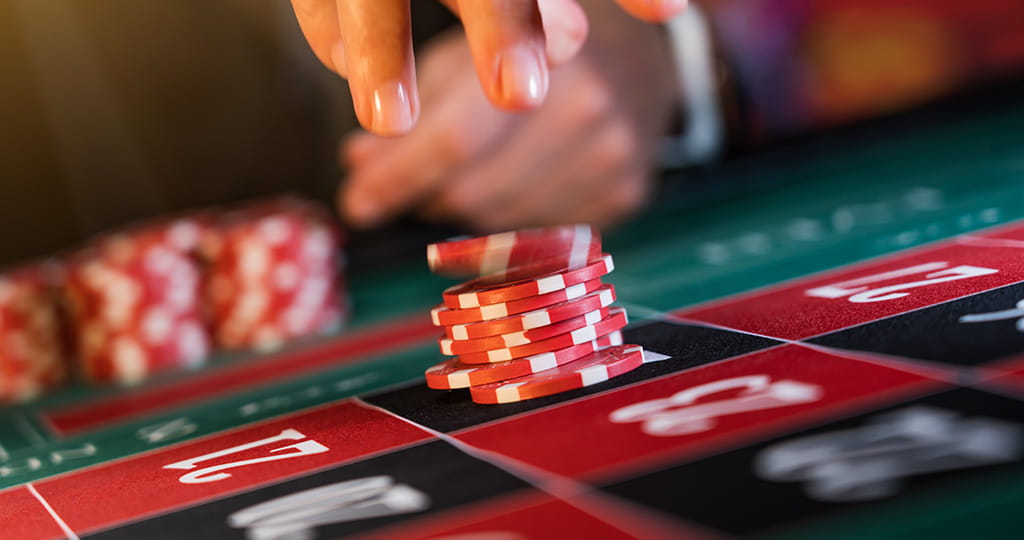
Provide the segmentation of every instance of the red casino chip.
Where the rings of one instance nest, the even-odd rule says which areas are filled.
[[[444,305],[449,308],[456,309],[474,308],[519,299],[546,294],[565,289],[573,285],[599,278],[611,272],[614,268],[612,257],[606,254],[577,269],[545,273],[538,275],[529,270],[520,269],[505,273],[478,278],[449,288],[443,292]]]
[[[455,358],[444,361],[428,369],[425,374],[428,387],[436,389],[457,389],[497,382],[542,372],[573,361],[602,348],[623,344],[622,332],[616,331],[593,341],[525,358],[498,363],[473,365],[461,363]]]
[[[168,369],[197,366],[203,362],[210,350],[210,339],[206,329],[200,292],[201,272],[195,253],[206,230],[206,223],[192,218],[180,218],[169,221],[136,226],[95,240],[67,261],[65,286],[79,371],[93,381],[131,384],[139,382],[151,374]]]
[[[536,310],[501,318],[480,322],[445,326],[446,337],[455,340],[468,340],[539,329],[571,318],[583,316],[587,313],[610,306],[616,299],[614,288],[611,284],[605,284],[596,290],[580,298],[564,302]]]
[[[442,354],[453,355],[483,352],[490,349],[514,347],[536,342],[563,334],[588,326],[596,324],[609,315],[609,308],[602,308],[582,315],[548,325],[533,329],[470,340],[455,340],[444,337],[439,338],[439,344]]]
[[[574,361],[537,373],[499,382],[470,387],[471,397],[474,402],[484,404],[499,404],[517,402],[574,390],[600,383],[629,372],[643,364],[643,348],[635,345],[621,345],[594,352]]]
[[[531,267],[536,274],[563,269],[580,268],[601,254],[601,240],[599,232],[589,225],[567,225],[546,228],[526,229],[479,237],[453,239],[427,246],[427,258],[430,269],[435,273],[452,277],[475,277],[508,272],[512,268]]]
[[[0,272],[0,402],[20,402],[32,399],[64,381],[67,375],[56,288],[60,275],[59,267],[51,261],[39,264],[24,266]]]
[[[528,357],[592,341],[600,337],[624,328],[628,322],[625,310],[621,308],[612,308],[609,316],[592,326],[588,326],[557,336],[541,341],[508,348],[495,348],[482,352],[463,354],[458,355],[459,361],[465,364],[479,364],[503,362],[518,358]]]
[[[451,326],[498,319],[511,315],[529,312],[585,296],[601,287],[601,279],[595,279],[586,282],[573,285],[564,289],[541,295],[482,306],[477,308],[461,309],[450,309],[442,305],[436,307],[431,310],[432,321],[437,326]]]
[[[205,297],[210,307],[216,344],[228,348],[254,348],[265,350],[276,348],[291,339],[336,330],[347,317],[341,259],[342,231],[322,206],[288,198],[254,204],[232,212],[221,221],[216,241],[205,249],[209,262],[209,275],[205,288]]]

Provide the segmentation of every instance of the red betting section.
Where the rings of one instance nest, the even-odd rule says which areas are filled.
[[[1024,280],[1024,259],[1021,252],[998,247],[946,243],[941,245],[905,253],[793,283],[789,286],[743,295],[707,305],[678,311],[677,315],[691,320],[709,323],[777,338],[798,340],[937,304]]]
[[[430,437],[426,432],[384,413],[347,401],[335,405],[229,432],[42,481],[36,484],[38,491],[74,531],[91,531],[259,486],[276,482],[347,461],[422,441]]]
[[[19,486],[0,493],[0,536],[6,540],[33,540],[43,538],[61,538],[65,537],[55,518],[48,513],[41,501],[32,495],[27,486]]]
[[[558,474],[576,477],[617,474],[642,466],[648,468],[660,460],[699,453],[820,418],[825,418],[860,405],[942,385],[936,379],[830,354],[797,345],[787,345],[626,387],[565,406],[543,410],[460,433],[456,437],[474,446],[493,450]]]

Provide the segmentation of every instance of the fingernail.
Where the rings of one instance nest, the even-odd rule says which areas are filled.
[[[413,127],[414,115],[413,105],[407,88],[404,83],[396,81],[379,86],[373,93],[372,129],[376,134],[385,136],[405,134]]]
[[[342,77],[346,77],[347,67],[345,55],[345,50],[343,42],[339,40],[331,49],[331,61],[334,67],[335,72]]]
[[[532,106],[539,104],[546,94],[548,82],[546,66],[539,53],[534,47],[523,45],[518,45],[502,52],[499,58],[499,86],[506,105],[515,107]]]

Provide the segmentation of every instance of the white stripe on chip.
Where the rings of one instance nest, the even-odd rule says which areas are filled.
[[[469,378],[469,373],[473,370],[466,370],[462,370],[456,371],[448,375],[447,380],[449,384],[452,388],[466,388],[472,385]]]
[[[490,362],[496,362],[507,361],[512,359],[510,351],[507,349],[496,349],[487,351],[487,357]]]
[[[588,225],[575,225],[573,241],[571,248],[569,262],[570,267],[573,268],[585,265],[587,261],[591,239],[591,227]]]
[[[554,353],[548,352],[529,358],[531,368],[533,372],[537,372],[557,367],[556,357]]]
[[[428,264],[431,268],[435,268],[440,262],[440,257],[438,248],[436,244],[429,244],[427,247],[427,252]]]
[[[526,383],[524,381],[519,383],[515,383],[504,385],[498,388],[496,392],[496,398],[499,403],[504,403],[520,401],[518,387]]]
[[[508,315],[506,304],[495,304],[481,307],[480,309],[483,319],[487,320],[504,317]]]
[[[550,316],[547,311],[543,310],[527,313],[523,318],[523,326],[528,329],[532,329],[537,328],[551,324]]]
[[[567,300],[574,299],[583,296],[587,294],[587,289],[585,283],[574,285],[565,289],[565,295]]]
[[[516,243],[517,236],[515,231],[493,235],[488,237],[486,243],[479,271],[479,275],[486,275],[506,270],[508,268],[511,252]]]
[[[480,306],[476,293],[463,293],[457,296],[460,309],[461,308],[474,308]]]
[[[525,336],[525,332],[517,332],[508,334],[501,336],[505,347],[513,347],[530,343],[530,341]]]
[[[566,285],[562,275],[560,274],[538,279],[537,282],[538,295],[552,292],[566,288]]]
[[[583,386],[587,386],[605,381],[609,379],[609,375],[606,366],[602,365],[594,365],[577,371],[581,378]]]

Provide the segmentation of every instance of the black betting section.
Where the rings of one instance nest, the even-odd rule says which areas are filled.
[[[1018,330],[1017,323],[1024,315],[1015,316],[1011,313],[1024,297],[1024,284],[1015,284],[931,307],[858,326],[810,340],[811,343],[843,349],[874,352],[910,358],[967,366],[975,366],[1024,352],[1024,332]],[[991,321],[979,320],[979,315],[1003,313]]]
[[[642,324],[624,331],[625,343],[641,345],[647,350],[671,356],[671,359],[643,365],[635,370],[605,382],[577,390],[521,402],[498,405],[480,405],[472,402],[468,390],[440,391],[428,388],[425,384],[419,384],[368,397],[367,401],[420,424],[442,432],[456,431],[543,407],[607,391],[614,388],[774,346],[781,342],[740,333],[697,326],[656,321]]]
[[[827,517],[842,520],[844,515],[856,510],[877,509],[892,503],[897,496],[902,502],[920,494],[963,489],[970,483],[1009,474],[1024,479],[1024,428],[1024,402],[969,389],[957,389],[874,410],[767,441],[685,463],[605,486],[604,491],[734,535],[760,534],[800,522]],[[774,469],[765,466],[767,450],[808,436],[832,434],[841,430],[857,430],[858,444],[839,452],[842,442],[833,437],[788,454],[785,478],[764,478],[778,473],[778,459]],[[939,463],[940,470],[886,480],[878,480],[878,472],[907,469],[907,455],[922,461]],[[898,456],[886,451],[930,445],[926,452]],[[881,424],[897,426],[871,432],[863,427]],[[972,465],[959,467],[949,465],[962,459]],[[865,498],[864,493],[884,493],[878,498]],[[982,448],[972,444],[984,436]],[[862,491],[855,496],[853,486]],[[1004,454],[992,451],[1002,447]]]
[[[397,523],[528,487],[523,481],[492,465],[469,456],[444,442],[435,441],[255,490],[92,535],[85,537],[97,539],[153,540],[166,539],[246,539],[246,529],[230,527],[226,521],[231,514],[261,503],[321,486],[382,475],[390,476],[397,485],[407,486],[427,496],[429,502],[426,510],[383,517],[356,520],[316,527],[311,536],[276,536],[280,538],[336,538]]]

